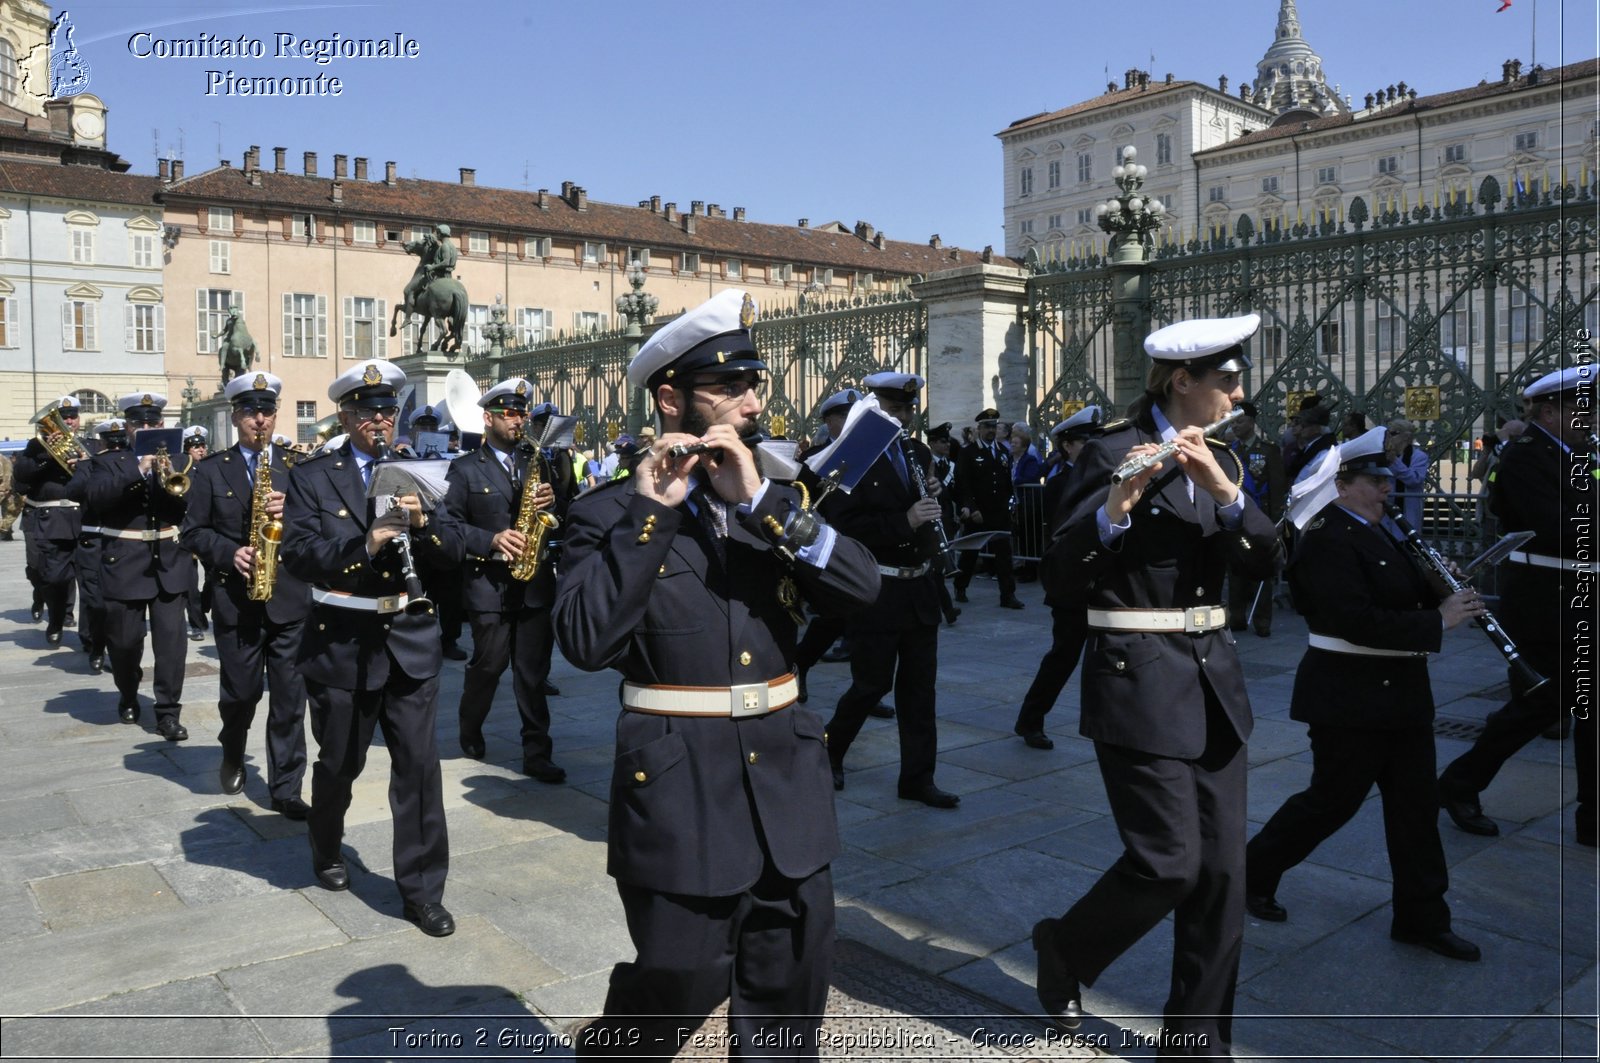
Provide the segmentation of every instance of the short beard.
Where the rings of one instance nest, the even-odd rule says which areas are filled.
[[[683,412],[679,419],[679,431],[697,437],[702,437],[708,432],[711,425],[701,409],[694,404],[692,392],[684,389],[679,389],[684,401]],[[741,423],[734,426],[740,437],[747,440],[759,434],[760,430],[758,421],[754,418],[747,418]]]

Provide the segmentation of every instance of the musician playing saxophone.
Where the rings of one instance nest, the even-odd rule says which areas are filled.
[[[556,581],[548,546],[551,514],[559,526],[573,494],[569,460],[553,462],[535,445],[555,407],[543,403],[529,410],[533,386],[521,377],[497,383],[482,396],[484,443],[479,449],[451,463],[446,506],[461,526],[465,542],[465,601],[472,628],[474,651],[468,663],[459,706],[460,742],[464,755],[482,760],[488,753],[482,729],[501,677],[510,664],[521,727],[522,771],[544,784],[564,782],[566,772],[553,761],[547,682],[555,643],[551,617]],[[514,578],[518,561],[533,567],[531,579]],[[526,557],[535,549],[542,557]]]
[[[304,726],[305,690],[296,662],[311,601],[308,586],[271,558],[272,543],[262,541],[257,524],[282,520],[289,471],[284,448],[272,443],[282,382],[273,373],[244,373],[234,377],[225,388],[239,442],[195,464],[179,543],[198,557],[214,580],[215,641],[221,665],[219,711],[221,717],[219,783],[223,793],[239,793],[245,783],[245,746],[265,686],[269,693],[265,732],[267,788],[273,810],[291,819],[306,819],[308,807],[300,796],[307,760]],[[258,586],[269,597],[256,601],[251,591]]]

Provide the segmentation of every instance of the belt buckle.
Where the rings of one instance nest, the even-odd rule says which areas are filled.
[[[1211,626],[1211,607],[1205,606],[1190,607],[1184,610],[1184,622],[1183,631],[1188,634],[1200,634],[1206,632]]]
[[[400,611],[399,595],[392,595],[376,597],[376,611],[380,614],[391,614]]]
[[[141,532],[141,539],[145,542],[156,542],[160,533],[146,529]]]
[[[769,699],[770,689],[768,684],[763,682],[730,686],[729,693],[730,716],[735,718],[765,715],[769,710]]]

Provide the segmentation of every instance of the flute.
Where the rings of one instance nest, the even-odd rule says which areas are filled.
[[[1139,456],[1129,457],[1112,474],[1110,483],[1117,485],[1172,457],[1179,449],[1178,441],[1174,440],[1162,444],[1156,451]],[[1233,409],[1224,417],[1202,429],[1202,435],[1211,435],[1222,430],[1244,414],[1243,407]]]
[[[681,459],[693,455],[708,455],[717,460],[721,460],[724,453],[723,448],[701,442],[691,444],[677,444],[669,447],[667,452],[669,456],[675,459]]]

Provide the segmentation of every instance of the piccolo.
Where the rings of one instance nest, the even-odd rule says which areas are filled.
[[[724,452],[722,447],[701,442],[692,444],[677,444],[669,447],[667,452],[670,457],[680,459],[694,455],[708,455],[717,460],[721,460]]]
[[[1145,454],[1127,458],[1113,473],[1111,477],[1112,484],[1119,485],[1125,481],[1172,457],[1180,448],[1175,440],[1164,443],[1155,451]],[[1243,407],[1236,407],[1227,415],[1202,429],[1202,434],[1208,436],[1220,431],[1245,414]]]

